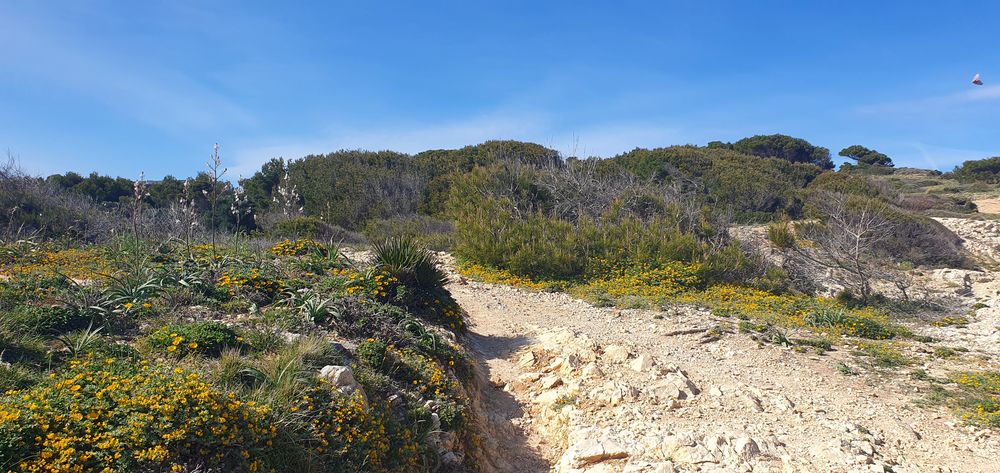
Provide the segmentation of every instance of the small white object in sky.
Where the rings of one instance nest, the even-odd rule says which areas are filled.
[[[980,78],[980,74],[976,73],[973,78],[972,83],[975,85],[979,85],[979,86],[983,85],[983,81]]]

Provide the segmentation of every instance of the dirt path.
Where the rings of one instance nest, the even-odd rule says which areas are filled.
[[[497,388],[486,395],[498,422],[508,418],[512,426],[505,444],[521,444],[527,451],[508,451],[508,471],[530,472],[547,471],[562,460],[556,471],[827,471],[966,472],[1000,471],[1000,442],[993,432],[966,428],[948,411],[915,404],[927,394],[909,375],[915,367],[895,371],[863,370],[852,377],[837,370],[838,363],[853,364],[853,357],[842,350],[819,356],[754,342],[745,335],[731,334],[704,344],[700,333],[685,333],[720,323],[706,312],[684,307],[665,312],[597,308],[563,294],[538,293],[502,286],[471,282],[448,287],[472,319],[471,345]],[[593,342],[593,371],[583,374],[569,362],[588,355],[560,353],[559,343],[538,344],[542,339],[581,347]],[[694,388],[665,401],[653,388],[687,378]],[[592,446],[586,435],[597,436],[600,455],[589,457],[579,451]],[[603,403],[607,386],[624,394]],[[527,349],[534,351],[534,364],[522,358]],[[540,363],[550,360],[558,367],[543,368]]]
[[[987,198],[973,201],[976,205],[979,212],[981,213],[996,214],[1000,214],[1000,198]]]

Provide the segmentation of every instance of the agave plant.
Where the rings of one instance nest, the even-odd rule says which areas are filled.
[[[436,334],[428,329],[415,318],[411,316],[408,316],[399,323],[401,327],[415,338],[418,345],[432,351],[436,351],[441,343],[440,337]]]
[[[410,237],[394,237],[373,245],[374,267],[394,275],[401,280],[411,282],[417,287],[427,290],[434,290],[442,288],[448,283],[448,275],[438,267],[433,257],[429,252],[422,248]]]
[[[133,303],[153,297],[163,289],[162,279],[145,271],[144,273],[130,275],[123,277],[108,276],[111,281],[109,289],[105,292],[105,296],[108,300],[117,304]]]
[[[312,296],[304,301],[298,306],[298,310],[309,320],[318,324],[323,322],[331,315],[330,305],[331,299],[322,299],[317,296]]]
[[[101,332],[104,327],[93,328],[92,322],[86,329],[69,333],[56,338],[65,348],[69,353],[70,357],[76,358],[87,353],[99,343],[101,339]]]

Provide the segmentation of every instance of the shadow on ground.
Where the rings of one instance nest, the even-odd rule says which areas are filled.
[[[482,335],[470,331],[466,336],[467,344],[476,356],[478,377],[481,395],[480,407],[489,430],[489,438],[484,440],[484,446],[492,461],[495,471],[502,472],[537,473],[550,471],[550,463],[528,442],[526,433],[511,423],[511,419],[520,419],[524,414],[524,407],[509,393],[491,383],[491,360],[503,360],[519,349],[531,343],[532,339],[522,336],[503,337]]]

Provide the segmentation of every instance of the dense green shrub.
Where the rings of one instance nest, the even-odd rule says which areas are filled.
[[[389,151],[372,152],[357,150],[343,150],[325,155],[311,155],[288,163],[288,172],[291,182],[301,195],[306,214],[321,217],[324,222],[353,230],[361,229],[367,220],[415,213],[428,177],[410,156]]]
[[[703,209],[683,209],[680,202],[666,202],[653,194],[636,197],[626,188],[619,198],[611,199],[606,206],[566,217],[556,216],[556,204],[563,205],[540,182],[541,171],[503,167],[475,170],[455,182],[449,206],[451,214],[456,221],[456,254],[470,262],[507,271],[517,276],[554,280],[577,280],[603,278],[625,267],[635,266],[640,272],[676,262],[698,263],[706,282],[742,279],[750,262],[737,247],[717,244],[726,238],[712,222],[710,213]],[[590,212],[598,214],[596,218],[589,217]]]
[[[823,171],[821,167],[805,163],[791,163],[783,159],[754,156],[727,148],[704,148],[692,146],[674,146],[654,149],[638,149],[598,162],[600,173],[611,176],[623,173],[629,173],[641,178],[695,192],[718,212],[731,211],[737,220],[752,222],[772,220],[780,213],[795,217],[801,214],[802,204],[798,191]]]
[[[864,175],[855,173],[835,172],[829,171],[818,176],[806,187],[806,195],[812,195],[822,192],[833,192],[870,197],[878,197],[887,199],[892,198],[890,191],[884,186],[880,186],[876,181]]]
[[[813,164],[825,169],[832,169],[833,165],[828,148],[815,146],[802,139],[780,134],[773,135],[757,135],[739,140],[731,145],[733,149],[749,154],[759,156],[779,158],[795,163],[806,163]]]
[[[280,220],[273,223],[268,230],[269,234],[276,238],[297,239],[304,238],[325,241],[338,235],[342,230],[331,225],[316,217],[298,216]]]
[[[431,250],[438,251],[450,250],[454,243],[453,232],[455,227],[452,222],[425,215],[413,215],[411,216],[402,216],[385,219],[370,220],[365,227],[364,234],[368,240],[373,242],[390,238],[404,237],[413,239],[418,243]]]
[[[226,348],[239,346],[240,342],[234,329],[220,322],[196,322],[187,324],[174,324],[165,326],[150,334],[146,340],[147,345],[159,354],[179,357],[189,354],[199,354],[209,356],[216,356]]]
[[[1000,157],[993,157],[985,159],[964,161],[963,164],[955,168],[951,174],[954,178],[964,182],[969,182],[978,181],[993,184],[1000,183]]]

